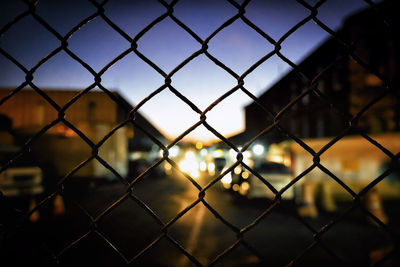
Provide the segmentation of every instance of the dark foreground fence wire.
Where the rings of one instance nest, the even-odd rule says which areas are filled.
[[[165,8],[165,13],[155,19],[133,37],[125,32],[105,14],[107,1],[88,0],[98,10],[83,20],[65,35],[60,34],[55,28],[36,12],[37,1],[25,1],[26,11],[18,15],[0,30],[0,37],[6,36],[8,31],[17,23],[27,17],[32,17],[59,41],[59,46],[41,60],[29,70],[8,52],[0,47],[0,54],[25,73],[25,80],[8,95],[0,100],[2,106],[26,87],[30,87],[46,101],[58,114],[57,118],[39,131],[25,142],[21,150],[6,161],[1,167],[0,172],[4,172],[22,157],[30,151],[32,145],[53,126],[62,123],[70,129],[92,148],[91,156],[79,164],[57,182],[56,190],[51,192],[26,214],[11,222],[5,218],[1,223],[1,249],[5,250],[6,241],[21,230],[25,222],[39,209],[47,205],[59,195],[64,195],[64,184],[68,182],[72,176],[90,162],[97,161],[116,176],[125,187],[125,193],[121,194],[118,200],[112,203],[97,216],[93,217],[80,206],[90,222],[90,227],[74,241],[56,251],[52,260],[61,264],[63,255],[90,235],[95,234],[122,258],[128,264],[133,264],[162,240],[166,240],[174,246],[194,264],[200,266],[205,265],[170,234],[170,229],[181,218],[198,205],[203,205],[236,235],[236,240],[213,259],[209,259],[207,265],[217,265],[237,247],[242,246],[257,257],[260,263],[268,266],[268,259],[244,237],[282,202],[282,194],[304,178],[315,169],[319,169],[337,183],[352,196],[352,204],[337,217],[322,227],[316,228],[299,215],[295,218],[308,229],[314,240],[294,258],[287,258],[288,265],[295,265],[315,247],[321,248],[336,262],[346,263],[348,259],[343,259],[323,241],[323,236],[355,210],[359,209],[374,221],[382,231],[386,232],[393,240],[393,245],[385,255],[374,264],[384,265],[391,261],[399,252],[398,248],[399,234],[362,205],[362,199],[378,184],[394,171],[399,159],[399,154],[394,154],[371,137],[368,132],[358,125],[365,114],[386,97],[393,96],[399,98],[398,79],[387,75],[387,70],[374,65],[357,52],[357,42],[349,43],[343,34],[336,32],[323,23],[318,16],[319,9],[327,1],[318,1],[315,5],[299,0],[292,4],[302,5],[310,14],[300,21],[278,39],[274,39],[255,24],[246,15],[246,8],[250,1],[237,2],[233,0],[227,0],[238,12],[222,24],[209,36],[203,39],[174,15],[174,7],[178,1],[167,2],[162,0],[157,1]],[[260,179],[275,194],[275,198],[265,210],[253,221],[243,228],[239,228],[226,219],[205,199],[206,193],[224,177],[239,165],[243,166]],[[373,146],[382,151],[390,160],[392,164],[358,193],[354,191],[340,178],[319,162],[322,155],[349,133],[357,133]],[[273,131],[279,132],[282,139],[292,140],[304,149],[313,159],[313,163],[286,186],[279,190],[244,162],[243,153],[260,138]],[[236,161],[222,173],[203,186],[188,174],[180,171],[176,162],[169,157],[169,150],[201,125],[207,129],[237,153]],[[198,198],[188,205],[173,218],[165,223],[140,197],[134,194],[133,189],[146,175],[167,162],[198,189]],[[128,257],[118,249],[118,243],[108,239],[97,225],[107,215],[123,203],[127,198],[134,201],[159,224],[160,234],[133,257]],[[163,155],[149,168],[128,180],[99,155],[99,151],[103,144],[121,128],[129,124],[141,130],[163,151]],[[216,65],[237,80],[237,84],[203,110],[199,108],[171,84],[175,74],[200,55],[204,55]],[[209,43],[216,36],[239,19],[272,45],[274,49],[252,65],[249,69],[242,73],[236,73],[209,52]],[[261,130],[248,138],[247,142],[240,149],[228,138],[221,134],[207,122],[207,114],[222,101],[238,91],[248,96],[262,112],[263,116],[269,118],[270,123],[263,125]],[[165,144],[138,123],[136,114],[144,104],[150,101],[164,90],[168,90],[198,114],[199,120],[170,143]],[[350,59],[360,69],[376,77],[381,85],[379,92],[365,102],[357,112],[352,114],[334,101],[319,85],[322,77],[338,64],[342,58]],[[164,78],[165,83],[132,108],[102,84],[102,75],[115,64],[130,54],[135,54]],[[168,17],[179,27],[201,45],[200,49],[192,54],[168,73],[164,71],[141,52],[138,46],[139,40],[156,25]],[[273,56],[278,57],[292,67],[294,72],[305,81],[302,89],[291,99],[287,98],[286,104],[277,111],[246,89],[245,79],[254,70]],[[41,88],[35,85],[35,71],[63,50],[67,54],[93,75],[94,82],[76,95],[64,105],[60,106]],[[98,143],[92,140],[67,119],[66,112],[72,105],[97,87],[128,114],[121,123],[111,130]],[[132,45],[98,72],[68,48],[68,40],[85,25],[95,19],[100,19]],[[291,108],[312,96],[317,99],[325,109],[341,117],[346,125],[319,150],[314,150],[295,132],[284,125],[285,115],[290,115]],[[285,56],[282,48],[289,37],[310,21],[312,21],[331,36],[340,51],[338,55],[325,65],[315,74],[311,74]],[[379,18],[379,29],[398,45],[398,30],[388,16],[389,9],[382,4],[366,0],[372,15]],[[377,42],[384,43],[388,40],[378,38]],[[393,59],[396,65],[398,57]]]

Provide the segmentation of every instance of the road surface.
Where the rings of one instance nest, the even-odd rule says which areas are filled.
[[[58,261],[61,266],[126,266],[124,258],[129,261],[160,237],[163,236],[162,227],[146,210],[131,198],[127,198],[98,220],[95,226],[91,225],[89,217],[96,218],[123,196],[126,190],[119,182],[103,184],[87,191],[67,187],[64,199],[65,213],[61,215],[43,215],[38,222],[26,224],[13,235],[7,236],[2,257],[11,264],[22,263],[38,263],[43,266]],[[193,262],[172,243],[177,242],[201,264],[206,266],[237,241],[237,234],[201,203],[199,203],[167,228],[168,238],[164,237],[133,261],[131,266],[196,266]],[[244,234],[244,241],[250,246],[250,250],[241,244],[216,262],[216,266],[284,266],[304,252],[314,241],[312,232],[296,216],[296,208],[290,203],[283,203],[280,207],[275,208],[254,227]],[[350,265],[367,266],[374,251],[381,251],[392,246],[394,241],[391,235],[368,223],[360,211],[356,209],[352,214],[344,218],[321,237],[322,243],[335,255]],[[198,199],[198,190],[185,177],[177,175],[161,177],[153,175],[136,184],[132,193],[149,207],[165,225]],[[247,227],[269,207],[268,200],[249,200],[236,197],[222,189],[217,184],[206,192],[205,200],[220,216],[239,229]],[[317,245],[308,251],[298,262],[298,266],[337,266],[341,264],[324,249]],[[317,231],[341,214],[342,210],[337,213],[323,213],[316,219],[304,220]],[[388,210],[390,225],[399,233],[399,203],[389,203]],[[199,183],[203,186],[209,181],[210,177],[201,177]],[[57,259],[56,255],[67,248]],[[79,203],[80,209],[73,203]]]

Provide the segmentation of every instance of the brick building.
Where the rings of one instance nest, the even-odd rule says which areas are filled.
[[[119,105],[103,92],[95,90],[82,96],[65,110],[65,119],[95,143],[99,142],[107,133],[122,122],[127,119],[128,112],[133,107],[117,93],[113,92],[114,96],[119,100]],[[31,151],[37,160],[46,165],[52,165],[57,172],[57,176],[63,176],[92,155],[92,148],[64,123],[59,122],[45,132],[46,133],[35,141]],[[24,89],[11,97],[0,106],[0,113],[10,118],[12,122],[12,128],[21,136],[26,138],[35,134],[58,118],[58,111],[41,96],[32,89]],[[144,134],[139,130],[134,129],[131,123],[115,132],[99,149],[99,155],[123,177],[128,174],[129,139],[145,139]],[[78,171],[74,176],[85,177],[104,177],[111,178],[115,176],[95,159],[94,159]],[[58,106],[62,107],[80,92],[76,90],[58,90],[43,90]],[[137,123],[142,127],[157,137],[163,139],[162,135],[141,115],[137,113],[135,118]],[[0,100],[11,93],[12,89],[0,89]]]

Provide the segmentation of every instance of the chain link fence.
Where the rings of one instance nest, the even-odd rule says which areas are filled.
[[[40,248],[41,251],[56,251],[43,262],[63,264],[63,255],[93,234],[100,238],[98,242],[104,244],[113,251],[127,264],[137,264],[145,253],[151,254],[158,243],[166,240],[192,263],[197,266],[222,264],[225,258],[235,257],[233,251],[240,246],[246,248],[257,260],[257,264],[268,266],[269,257],[260,252],[260,248],[247,241],[246,237],[266,217],[282,204],[282,195],[289,189],[302,181],[315,169],[319,169],[344,189],[352,198],[352,204],[334,218],[320,227],[316,227],[308,220],[295,214],[291,215],[303,226],[307,228],[313,240],[293,258],[287,258],[287,266],[301,264],[301,260],[317,247],[326,252],[329,266],[330,259],[343,264],[349,263],[349,259],[344,259],[333,250],[322,238],[355,211],[359,210],[377,224],[378,228],[390,236],[392,244],[374,264],[379,265],[392,264],[398,255],[399,231],[383,221],[362,205],[363,198],[398,167],[399,153],[395,154],[371,137],[368,131],[358,126],[369,111],[387,96],[399,100],[398,79],[393,75],[389,75],[385,66],[377,66],[357,50],[357,42],[349,43],[343,35],[331,29],[318,18],[318,10],[327,1],[319,1],[312,5],[305,1],[299,0],[292,4],[300,4],[310,13],[277,40],[273,38],[252,22],[251,18],[246,16],[246,8],[250,1],[246,0],[241,3],[232,0],[228,0],[229,4],[237,10],[236,14],[220,25],[211,35],[203,39],[174,15],[174,7],[179,1],[168,2],[161,0],[157,1],[165,8],[165,13],[153,20],[136,35],[132,37],[123,30],[105,14],[107,1],[88,0],[97,10],[74,27],[65,35],[60,34],[55,28],[36,12],[37,1],[25,0],[26,10],[0,29],[0,36],[6,36],[8,31],[17,23],[27,17],[31,17],[39,23],[60,42],[58,46],[29,70],[7,51],[0,47],[0,54],[25,73],[25,80],[0,101],[0,106],[11,100],[28,86],[45,101],[57,114],[53,121],[39,130],[24,143],[22,149],[14,154],[1,167],[0,172],[4,172],[30,151],[35,142],[54,126],[63,124],[90,147],[91,155],[72,169],[56,182],[55,190],[49,193],[27,213],[11,219],[9,214],[2,211],[5,216],[1,223],[1,250],[6,251],[7,244],[20,233],[25,233],[24,227],[36,211],[48,205],[60,195],[65,195],[64,187],[71,177],[91,162],[96,161],[118,178],[124,188],[124,192],[118,192],[118,200],[108,204],[95,218],[81,205],[77,204],[89,223],[89,227],[78,237],[62,248]],[[262,181],[275,195],[274,200],[250,223],[243,227],[234,225],[206,200],[207,193],[220,182],[223,177],[234,171],[237,166],[243,166]],[[391,163],[379,176],[374,178],[358,193],[351,189],[341,177],[336,175],[326,166],[322,164],[320,158],[346,136],[355,132],[387,156]],[[280,189],[276,189],[267,178],[263,177],[244,161],[244,152],[259,139],[273,131],[278,132],[279,140],[290,140],[300,146],[314,161],[288,184]],[[169,155],[169,150],[200,126],[204,126],[224,144],[237,153],[236,161],[221,173],[212,178],[206,185],[202,185],[190,175],[181,171],[177,163]],[[196,198],[192,203],[188,203],[177,215],[166,222],[153,209],[134,193],[134,189],[143,178],[166,162],[197,189]],[[210,212],[236,236],[234,242],[205,263],[200,260],[171,235],[171,230],[184,215],[201,205]],[[128,179],[109,163],[99,152],[104,144],[121,129],[129,124],[140,130],[163,151],[162,157],[141,173]],[[203,110],[199,108],[180,91],[171,84],[175,74],[200,55],[204,55],[217,66],[236,79],[237,84]],[[216,58],[209,50],[209,42],[223,30],[239,20],[243,22],[274,47],[272,51],[264,56],[243,73],[237,73]],[[118,240],[111,240],[98,226],[105,217],[123,204],[126,199],[130,199],[137,203],[159,226],[159,234],[150,242],[144,245],[136,255],[129,257],[119,249]],[[247,138],[247,142],[239,148],[232,140],[220,133],[207,122],[207,114],[225,99],[239,91],[247,95],[271,122],[262,126],[261,130]],[[329,94],[318,85],[322,77],[338,64],[341,58],[349,59],[359,69],[374,76],[379,82],[381,90],[366,101],[358,111],[352,114],[336,103]],[[138,122],[137,114],[141,107],[167,89],[187,105],[198,115],[199,120],[173,140],[167,143],[160,140]],[[164,84],[155,90],[135,106],[131,107],[117,95],[102,85],[102,77],[111,67],[129,54],[134,54],[165,79]],[[201,48],[184,60],[169,73],[165,72],[140,51],[138,43],[152,28],[169,17],[174,23],[200,44]],[[254,95],[246,87],[246,77],[262,64],[275,55],[291,67],[295,73],[305,81],[302,90],[292,100],[288,97],[285,105],[276,110]],[[62,50],[93,75],[94,82],[61,106],[44,90],[35,85],[35,71]],[[97,72],[69,48],[68,40],[85,25],[94,19],[101,19],[113,30],[131,44],[130,48],[122,53]],[[340,48],[340,52],[336,58],[321,68],[316,75],[311,75],[299,65],[291,61],[282,51],[282,46],[289,37],[311,21],[328,33]],[[345,121],[345,126],[318,150],[313,150],[299,134],[285,125],[286,114],[291,114],[291,108],[311,96],[319,100],[322,106]],[[88,136],[66,117],[68,109],[95,88],[99,88],[103,92],[123,111],[125,116],[119,124],[96,140]],[[379,18],[379,25],[374,25],[398,46],[398,29],[388,16],[390,9],[381,4],[366,0],[372,13]],[[393,55],[393,64],[398,66],[398,55]],[[398,132],[398,118],[393,129]],[[378,39],[377,42],[387,42],[387,39]],[[395,1],[382,2],[389,5]],[[60,233],[66,229],[59,229]]]

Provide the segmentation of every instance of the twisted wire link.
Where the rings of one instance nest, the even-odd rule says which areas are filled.
[[[339,262],[345,262],[320,238],[328,231],[357,208],[372,219],[398,243],[399,235],[391,228],[361,206],[360,199],[393,171],[393,166],[374,179],[358,193],[354,191],[320,162],[320,156],[352,131],[356,130],[356,133],[382,152],[394,162],[398,162],[400,156],[392,153],[366,133],[357,128],[357,122],[371,107],[397,89],[380,72],[357,56],[355,47],[344,40],[318,18],[318,10],[327,0],[321,0],[312,6],[303,0],[296,1],[311,13],[294,25],[276,41],[246,17],[246,8],[251,1],[247,0],[240,4],[233,0],[226,0],[238,12],[226,20],[205,39],[200,38],[194,31],[174,15],[174,7],[180,0],[174,0],[169,3],[163,0],[157,0],[166,10],[162,15],[158,16],[132,38],[105,14],[105,6],[109,0],[100,1],[88,0],[97,10],[77,24],[64,36],[59,33],[35,11],[38,1],[23,0],[28,8],[0,29],[0,38],[19,21],[29,16],[35,19],[41,26],[58,39],[61,45],[53,50],[29,70],[4,49],[0,48],[0,54],[25,73],[25,80],[7,96],[0,100],[1,106],[28,85],[57,111],[58,117],[32,136],[15,156],[0,168],[0,172],[4,171],[29,150],[33,143],[58,123],[62,123],[70,129],[92,149],[92,155],[76,166],[57,182],[58,187],[23,217],[24,221],[37,210],[63,192],[63,184],[79,170],[93,160],[97,161],[114,175],[125,187],[125,193],[112,203],[96,217],[92,217],[88,211],[78,203],[74,203],[90,221],[90,226],[87,232],[77,238],[57,254],[57,259],[71,248],[93,233],[97,235],[129,265],[164,239],[168,240],[173,245],[195,265],[202,266],[199,260],[188,251],[168,233],[169,228],[197,205],[202,205],[222,223],[236,234],[236,240],[208,263],[214,266],[233,251],[240,244],[263,262],[266,260],[260,252],[244,239],[246,234],[276,208],[280,207],[282,194],[316,168],[325,173],[353,197],[353,204],[333,220],[319,229],[315,229],[305,220],[297,215],[292,215],[309,230],[314,240],[287,264],[291,266],[297,263],[317,245]],[[205,200],[206,192],[226,175],[239,165],[243,166],[271,190],[276,197],[259,216],[243,228],[239,228],[227,220]],[[274,130],[278,130],[282,135],[295,142],[313,157],[313,163],[305,170],[279,191],[268,181],[243,161],[243,154],[256,140]],[[230,148],[237,152],[237,160],[223,172],[215,177],[207,185],[201,186],[188,174],[180,170],[176,162],[169,157],[169,149],[175,145],[201,125]],[[340,108],[324,93],[318,89],[318,82],[324,74],[332,68],[342,59],[349,57],[366,71],[375,75],[384,85],[385,90],[371,100],[354,115]],[[164,162],[168,162],[174,169],[185,177],[198,191],[198,197],[167,222],[163,222],[151,207],[134,194],[132,190],[136,183]],[[160,234],[132,258],[128,258],[97,226],[98,222],[129,198],[136,203],[160,225]],[[99,148],[120,129],[128,125],[132,125],[141,131],[163,151],[163,156],[151,166],[128,182],[104,159],[99,154]],[[254,136],[240,149],[207,122],[207,113],[227,98],[239,91],[243,92],[265,113],[272,122]],[[323,103],[348,123],[339,134],[322,147],[319,151],[315,151],[302,140],[282,125],[291,108],[312,93]],[[261,101],[245,87],[245,78],[262,64],[273,56],[277,56],[297,73],[306,80],[308,84],[301,93],[290,100],[278,113]],[[137,122],[135,116],[142,106],[165,90],[169,90],[175,97],[187,105],[191,110],[199,115],[199,119],[166,146]],[[239,20],[274,46],[273,50],[263,56],[242,73],[238,74],[208,51],[208,43],[223,30]],[[175,74],[200,55],[203,55],[221,69],[237,80],[237,85],[227,91],[202,110],[171,84]],[[343,49],[343,54],[334,60],[315,76],[311,76],[304,70],[281,52],[282,44],[293,34],[310,21],[312,21],[336,40]],[[130,54],[134,54],[164,78],[164,84],[152,92],[133,107],[128,105],[104,86],[101,82],[102,75],[115,64]],[[65,115],[69,108],[92,90],[98,88],[127,113],[126,118],[112,129],[99,141],[95,143],[68,120]],[[202,46],[167,73],[140,51],[139,41],[158,24],[169,18]],[[49,60],[63,51],[93,76],[93,83],[78,93],[61,107],[43,90],[34,84],[34,73]],[[118,55],[97,72],[87,63],[68,48],[68,40],[81,28],[95,19],[101,19],[112,29],[131,45],[130,47]],[[379,10],[376,4],[369,0],[365,0],[379,15],[387,29],[393,33],[391,24]]]

